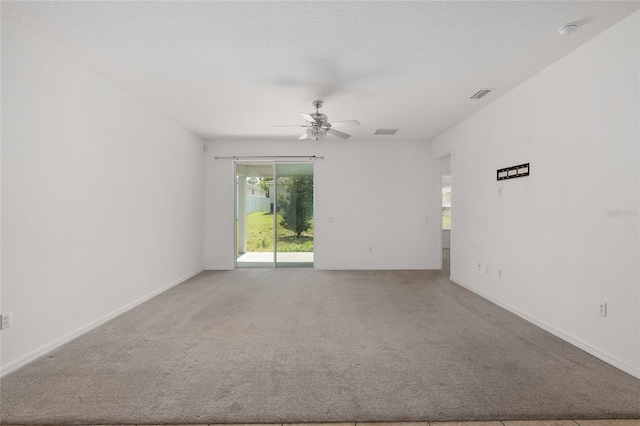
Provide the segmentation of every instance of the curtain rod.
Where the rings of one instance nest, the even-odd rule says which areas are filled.
[[[307,155],[309,156],[216,156],[215,158],[216,160],[221,159],[231,159],[235,160],[246,159],[268,159],[289,158],[293,158],[306,159],[306,158],[315,160],[316,159],[324,159],[324,156]]]

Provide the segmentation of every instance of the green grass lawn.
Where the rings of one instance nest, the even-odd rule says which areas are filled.
[[[247,215],[247,252],[272,252],[274,247],[273,240],[273,214],[266,212],[257,212]],[[278,226],[277,231],[278,243],[277,248],[278,252],[314,252],[313,239],[313,221],[310,229],[303,233],[298,240],[294,233],[284,228],[280,225],[281,217],[278,215]]]

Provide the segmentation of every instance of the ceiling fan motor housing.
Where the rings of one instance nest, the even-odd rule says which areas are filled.
[[[317,112],[315,113],[310,114],[316,121],[317,124],[325,127],[330,126],[327,121],[327,116],[324,114],[322,114]]]

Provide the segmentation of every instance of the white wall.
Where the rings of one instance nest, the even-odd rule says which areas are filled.
[[[2,331],[2,366],[5,373],[126,307],[201,270],[203,265],[203,141],[59,52],[55,53],[32,38],[3,23],[2,32],[2,312],[12,312],[13,327]]]
[[[442,232],[442,248],[450,248],[450,238],[451,230],[449,229],[443,229]]]
[[[451,266],[454,280],[526,317],[599,357],[635,375],[640,377],[640,297],[638,217],[633,214],[639,208],[639,83],[640,13],[626,19],[440,136],[433,143],[434,157],[453,150],[452,164],[455,228],[452,237]],[[496,169],[531,162],[531,177],[496,182]],[[632,212],[626,217],[606,217],[606,209]],[[608,302],[608,318],[598,316],[600,302]],[[503,279],[497,276],[497,269],[503,269]],[[497,197],[501,186],[505,195]]]
[[[259,142],[221,141],[210,142],[205,161],[206,190],[205,203],[205,267],[209,269],[229,269],[234,267],[234,189],[233,162],[227,159],[216,160],[214,156],[282,155],[309,155],[324,156],[325,160],[317,160],[314,167],[315,191],[315,268],[320,269],[423,269],[440,268],[441,251],[440,246],[441,172],[448,171],[448,160],[431,160],[429,143],[423,142],[407,142],[374,140],[361,142],[333,140],[328,138],[317,142],[296,140]]]

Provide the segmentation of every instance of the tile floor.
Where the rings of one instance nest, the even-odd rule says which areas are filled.
[[[131,426],[640,426],[640,419],[605,419],[601,420],[534,420],[512,421],[476,421],[454,422],[369,422],[327,423],[302,423],[280,424],[236,424],[232,425],[220,424],[214,424],[208,425],[204,424],[156,425],[128,425]],[[28,426],[26,425],[16,425],[4,424],[1,426]],[[126,426],[124,425],[98,425],[101,426]],[[76,426],[91,426],[89,425],[73,425]]]

